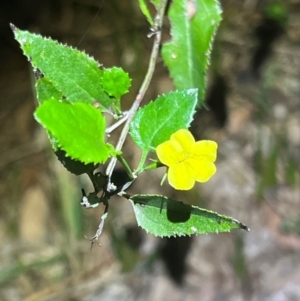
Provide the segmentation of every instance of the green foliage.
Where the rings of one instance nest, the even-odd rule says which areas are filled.
[[[181,129],[188,129],[192,121],[196,106],[203,102],[205,93],[206,72],[208,67],[213,39],[220,20],[220,7],[216,0],[197,0],[193,1],[177,0],[172,2],[169,13],[172,28],[171,35],[173,40],[162,47],[163,58],[178,89],[163,95],[138,110],[142,98],[145,94],[153,73],[158,51],[162,18],[167,6],[167,0],[151,0],[158,11],[154,24],[145,0],[139,0],[141,10],[155,30],[154,46],[148,71],[143,84],[127,116],[127,120],[115,149],[106,140],[106,120],[102,113],[110,113],[115,117],[124,116],[121,110],[121,98],[130,88],[131,80],[128,74],[117,66],[107,70],[85,53],[61,44],[56,41],[12,27],[16,38],[20,44],[24,53],[28,58],[37,76],[36,89],[39,105],[34,114],[35,118],[46,130],[58,158],[69,171],[77,175],[88,174],[95,190],[87,195],[83,189],[81,203],[85,208],[94,208],[101,203],[106,207],[98,229],[91,243],[97,240],[102,231],[108,212],[109,201],[112,196],[118,194],[130,199],[139,225],[147,231],[159,236],[187,235],[209,233],[227,232],[233,229],[249,229],[232,218],[211,211],[188,205],[158,195],[135,195],[131,197],[126,193],[127,189],[141,172],[161,167],[162,163],[158,161],[144,168],[144,163],[149,152],[154,152],[160,144],[170,139],[171,135]],[[137,170],[133,174],[129,165],[122,156],[121,148],[130,128],[131,136],[143,153]],[[110,183],[117,158],[128,174],[128,182],[118,187]],[[76,227],[76,220],[72,218],[78,208],[67,200],[64,207],[70,214],[67,220],[68,227]],[[111,158],[105,174],[100,173],[96,168],[98,164],[103,164]],[[74,236],[81,235],[76,230]]]
[[[179,89],[199,88],[199,106],[203,103],[205,95],[206,83],[206,72],[209,64],[212,45],[213,40],[221,18],[221,11],[219,3],[214,0],[202,0],[190,1],[189,5],[195,6],[190,8],[194,10],[189,17],[188,13],[187,0],[178,0],[173,2],[169,10],[169,16],[172,28],[171,33],[172,37],[171,41],[163,45],[162,54],[164,61],[168,68],[176,86]]]
[[[36,90],[37,99],[40,104],[47,100],[58,100],[63,98],[63,96],[62,92],[58,90],[48,78],[41,78],[39,79],[38,79],[35,86]]]
[[[150,151],[155,151],[156,146],[169,139],[171,135],[180,129],[187,129],[194,118],[191,117],[194,115],[197,102],[197,89],[189,89],[191,90],[174,91],[158,97],[155,101],[151,102],[146,106],[140,109],[136,114],[131,124],[130,133],[131,136],[135,142],[142,150],[146,155]]]
[[[54,136],[60,149],[65,150],[71,158],[79,160],[85,164],[92,163],[105,163],[108,158],[114,153],[111,145],[105,144],[104,138],[105,130],[105,118],[100,114],[98,110],[91,105],[83,103],[70,104],[65,102],[59,102],[54,100],[50,100],[45,102],[36,109],[35,116],[36,120],[47,130]]]
[[[139,5],[142,12],[152,27],[154,24],[154,23],[145,0],[137,0],[139,1]]]
[[[98,102],[101,106],[103,111],[108,110],[114,105],[114,99],[109,97],[109,95],[115,95],[115,88],[111,91],[108,86],[104,89],[101,83],[104,71],[100,67],[99,63],[84,53],[71,47],[66,46],[48,38],[44,38],[39,35],[28,33],[30,32],[15,29],[15,36],[21,46],[24,53],[29,59],[33,67],[38,69],[52,84],[55,88],[63,94],[66,100],[72,103],[81,102],[92,104]],[[127,93],[128,87],[125,89]]]
[[[197,234],[211,233],[228,232],[233,229],[243,229],[248,230],[246,226],[240,223],[236,220],[226,216],[221,215],[211,211],[188,205],[182,203],[159,195],[135,195],[130,197],[139,226],[140,226],[148,232],[160,237],[169,236],[179,236]]]
[[[130,79],[128,74],[124,72],[122,68],[114,67],[113,68],[107,69],[103,69],[102,85],[104,90],[111,96],[115,98],[119,101],[121,96],[127,93],[131,85],[131,79]]]

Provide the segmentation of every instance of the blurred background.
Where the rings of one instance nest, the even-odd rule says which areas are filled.
[[[123,110],[130,107],[146,72],[152,41],[146,37],[149,27],[141,13],[136,0],[125,1],[109,0],[11,0],[0,3],[0,219],[0,301],[77,300],[173,300],[229,301],[242,300],[295,301],[300,299],[300,84],[300,0],[294,0],[222,0],[223,20],[215,40],[208,80],[207,105],[209,110],[202,109],[196,115],[191,129],[197,139],[209,138],[218,141],[219,149],[216,175],[206,184],[198,184],[192,192],[176,193],[166,184],[159,186],[164,170],[146,173],[130,189],[130,193],[160,193],[172,198],[232,216],[250,227],[251,232],[235,231],[231,233],[164,239],[156,238],[138,228],[129,202],[121,198],[112,198],[108,220],[100,240],[101,246],[96,245],[90,251],[90,242],[85,238],[95,235],[103,208],[87,210],[80,206],[81,188],[89,190],[91,186],[86,177],[76,177],[67,172],[53,154],[45,132],[35,121],[32,114],[36,106],[33,78],[29,64],[14,40],[8,23],[47,36],[86,51],[106,67],[122,66],[133,79],[131,91],[124,97]],[[153,80],[144,102],[155,99],[157,95],[175,89],[162,62],[159,58]],[[136,167],[140,154],[129,137],[124,149],[131,166]],[[115,181],[124,181],[124,171],[120,168],[114,173]],[[162,39],[168,40],[168,20]],[[112,143],[118,139],[118,129],[111,138]]]

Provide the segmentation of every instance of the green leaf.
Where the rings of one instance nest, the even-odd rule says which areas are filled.
[[[56,145],[59,145],[59,148],[64,150],[71,158],[78,160],[86,164],[91,163],[105,163],[108,158],[112,155],[114,155],[114,150],[112,146],[105,143],[104,139],[105,131],[105,119],[96,108],[89,104],[79,103],[71,104],[64,102],[59,102],[55,100],[49,100],[41,104],[35,112],[35,119],[57,140]]]
[[[148,8],[146,3],[145,0],[137,0],[139,1],[139,5],[142,12],[147,19],[151,26],[153,26],[154,23]]]
[[[199,101],[198,105],[201,105],[204,100],[206,87],[206,73],[210,60],[212,44],[217,28],[221,19],[221,10],[218,1],[214,0],[197,0],[193,1],[177,0],[171,4],[169,11],[169,16],[171,24],[171,32],[172,40],[162,46],[162,56],[166,65],[168,68],[176,86],[178,89],[199,88]],[[187,15],[189,11],[190,16]],[[193,13],[190,12],[194,9]]]
[[[49,79],[44,77],[37,80],[35,87],[36,87],[37,99],[40,104],[47,100],[61,100],[63,96],[62,92],[59,91],[53,84]]]
[[[178,130],[188,128],[193,119],[192,117],[195,112],[195,107],[197,103],[197,89],[192,89],[188,90],[174,91],[164,95],[159,96],[155,101],[151,102],[139,110],[134,117],[130,127],[130,134],[134,141],[142,150],[146,154],[150,151],[154,151],[157,146],[170,138],[170,136]]]
[[[219,214],[215,212],[184,204],[180,202],[158,195],[135,195],[129,198],[134,209],[138,225],[140,226],[148,232],[160,237],[181,236],[197,234],[228,232],[234,229],[243,229],[249,231],[248,227],[233,218]]]
[[[112,105],[113,101],[105,92],[101,85],[103,72],[99,67],[99,63],[84,53],[70,47],[61,44],[56,41],[34,34],[14,28],[15,37],[19,42],[24,53],[29,59],[33,67],[38,69],[50,80],[57,90],[61,91],[69,102],[73,103],[77,102],[92,103],[98,102],[107,109]]]
[[[113,68],[103,70],[103,79],[102,77],[103,82],[102,84],[104,89],[109,95],[115,97],[119,101],[120,97],[128,92],[131,85],[131,80],[128,74],[121,68],[117,67],[113,67]]]

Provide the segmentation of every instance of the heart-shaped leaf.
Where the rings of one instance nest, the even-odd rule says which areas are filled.
[[[67,155],[86,164],[93,163],[105,163],[108,158],[114,154],[114,150],[112,146],[105,143],[104,137],[105,133],[105,119],[96,108],[89,104],[79,103],[72,104],[64,102],[59,102],[55,100],[50,100],[42,103],[37,109],[35,113],[35,117],[40,124],[55,138],[55,144],[65,151]]]

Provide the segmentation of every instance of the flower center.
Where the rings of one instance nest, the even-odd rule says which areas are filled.
[[[180,157],[182,158],[179,159],[179,163],[182,163],[190,157],[190,153],[188,152],[183,151]]]

